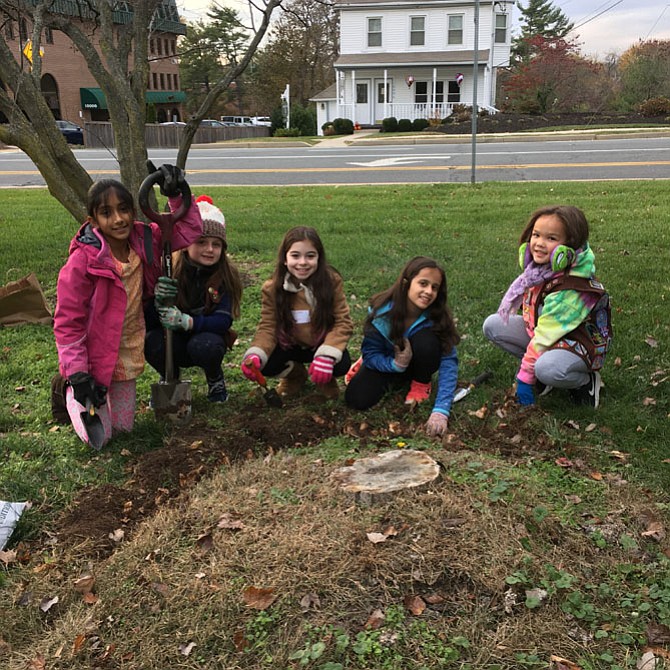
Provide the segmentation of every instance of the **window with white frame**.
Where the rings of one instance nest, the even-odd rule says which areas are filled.
[[[385,102],[391,102],[391,82],[387,80],[386,87],[386,100],[384,97],[384,82],[377,82],[377,102],[381,104]]]
[[[382,20],[379,16],[374,18],[368,18],[368,26],[367,43],[368,47],[382,47]]]
[[[457,81],[453,80],[448,81],[448,86],[447,103],[460,103],[460,86]]]
[[[415,89],[414,100],[416,104],[439,103],[444,102],[444,81],[435,81],[435,95],[433,100],[433,81],[416,81],[414,85]]]
[[[495,25],[494,42],[497,44],[505,44],[507,41],[507,14],[501,13],[495,15]]]
[[[414,16],[410,18],[410,46],[421,46],[425,45],[425,16]]]
[[[368,104],[368,87],[367,83],[356,83],[356,104]]]
[[[463,26],[464,16],[461,14],[448,15],[447,44],[452,45],[463,44]]]

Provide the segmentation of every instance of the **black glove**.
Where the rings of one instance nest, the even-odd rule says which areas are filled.
[[[73,389],[75,400],[83,406],[87,406],[87,401],[92,405],[96,407],[100,407],[106,403],[107,387],[96,383],[94,379],[90,374],[82,372],[77,372],[67,379]]]
[[[163,164],[157,169],[151,160],[147,160],[147,166],[149,173],[160,171],[162,176],[158,182],[161,194],[168,197],[175,197],[182,192],[182,187],[185,182],[185,172],[180,168],[170,164]]]

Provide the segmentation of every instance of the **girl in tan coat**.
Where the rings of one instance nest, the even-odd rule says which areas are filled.
[[[265,376],[281,378],[277,390],[280,395],[288,396],[298,393],[309,376],[322,394],[329,398],[336,398],[339,392],[336,378],[344,376],[350,365],[350,357],[346,347],[353,330],[353,326],[343,289],[342,277],[327,263],[324,248],[317,232],[313,228],[300,226],[288,230],[279,248],[277,263],[273,276],[262,287],[261,318],[251,345],[245,353],[241,368],[244,375],[253,382],[257,379],[255,371],[261,370]]]

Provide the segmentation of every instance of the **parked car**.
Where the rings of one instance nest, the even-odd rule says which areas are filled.
[[[245,116],[221,116],[221,122],[227,125],[242,126],[246,126],[253,125],[251,117]]]
[[[79,126],[71,122],[64,120],[57,120],[56,123],[60,131],[68,143],[71,144],[84,145],[83,129]]]
[[[202,127],[225,127],[224,124],[219,121],[212,119],[205,119],[201,121],[199,125]]]
[[[162,122],[158,125],[162,126],[166,126],[181,127],[186,126],[186,122],[176,121],[170,121],[168,122]]]
[[[251,117],[251,121],[253,125],[270,127],[272,125],[270,117],[261,116],[259,117]]]

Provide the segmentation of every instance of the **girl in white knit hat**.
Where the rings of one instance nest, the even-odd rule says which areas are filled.
[[[196,366],[204,370],[208,385],[208,399],[212,402],[224,402],[228,397],[222,367],[223,357],[235,341],[236,335],[231,327],[234,319],[239,317],[242,285],[238,270],[227,255],[226,227],[224,214],[213,203],[209,196],[201,195],[196,200],[203,222],[203,235],[186,249],[176,255],[174,266],[174,278],[160,277],[154,297],[157,315],[150,325],[148,317],[145,353],[146,360],[164,377],[165,355],[163,327],[174,331],[173,342],[175,376],[179,377],[180,368]]]

